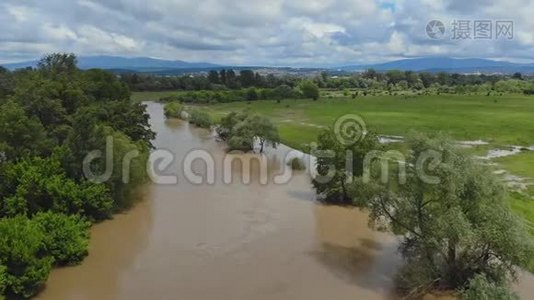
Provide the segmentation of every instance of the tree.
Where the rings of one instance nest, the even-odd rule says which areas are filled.
[[[220,126],[217,128],[217,132],[220,138],[228,142],[230,150],[253,151],[255,138],[259,140],[260,146],[260,153],[264,152],[264,147],[268,142],[275,148],[280,141],[280,140],[277,128],[270,120],[262,116],[256,115],[240,114],[233,112],[222,118]]]
[[[219,73],[220,83],[224,85],[227,85],[227,73],[225,69],[221,69]]]
[[[45,282],[52,268],[53,258],[45,255],[41,250],[44,235],[37,225],[26,218],[21,216],[13,218],[8,218],[0,219],[0,265],[5,268],[6,295],[28,298],[34,295]]]
[[[273,89],[273,94],[276,100],[277,99],[287,99],[292,97],[293,95],[293,90],[288,85],[284,84],[282,84]]]
[[[253,115],[247,118],[250,127],[254,129],[253,131],[254,137],[258,139],[260,144],[260,153],[263,153],[265,144],[270,143],[272,147],[276,148],[278,143],[280,143],[280,139],[278,131],[276,127],[268,118],[258,115]]]
[[[255,85],[255,75],[253,71],[251,70],[241,70],[240,73],[240,79],[242,87],[247,88]]]
[[[381,149],[376,136],[372,133],[367,133],[362,135],[360,140],[348,145],[339,140],[332,128],[323,130],[319,135],[317,148],[313,150],[317,155],[317,163],[316,165],[319,176],[313,179],[312,183],[317,193],[325,202],[337,204],[352,204],[352,198],[349,192],[349,183],[353,177],[357,177],[363,175],[365,156],[372,151]]]
[[[90,223],[76,215],[70,216],[48,212],[46,213],[38,213],[32,220],[42,232],[44,237],[41,245],[44,252],[53,257],[57,265],[74,265],[79,263],[88,255],[89,237],[89,231]]]
[[[506,282],[511,278],[515,278],[516,266],[527,266],[533,253],[532,241],[522,221],[513,214],[506,200],[503,186],[486,167],[476,163],[467,155],[457,149],[453,142],[443,137],[430,138],[425,136],[417,135],[408,140],[410,154],[406,162],[406,183],[390,181],[386,184],[374,182],[368,183],[357,180],[352,187],[352,194],[357,205],[369,209],[372,224],[379,229],[389,230],[404,238],[399,249],[405,260],[406,264],[398,274],[397,283],[402,290],[413,293],[423,287],[438,287],[448,289],[464,288],[477,275],[484,275],[490,282],[499,283]]]
[[[218,137],[224,141],[228,141],[233,135],[233,130],[237,124],[243,121],[248,117],[246,113],[231,112],[225,116],[220,120],[219,124],[216,129]]]
[[[521,80],[523,79],[523,77],[522,73],[518,72],[517,72],[512,75],[512,79],[516,79]]]
[[[104,185],[97,185],[87,182],[77,183],[64,174],[58,156],[44,159],[36,157],[31,159],[25,159],[15,163],[10,162],[5,165],[0,173],[3,179],[0,185],[0,216],[7,216],[26,215],[31,216],[44,211],[51,211],[60,213],[84,215],[93,220],[101,220],[109,217],[113,209],[113,199],[111,199],[109,190]]]
[[[300,88],[304,97],[309,98],[314,100],[318,100],[320,95],[320,92],[318,87],[313,82],[309,81],[305,81],[301,83]]]
[[[22,108],[16,103],[12,101],[8,102],[0,106],[0,152],[4,152],[8,159],[14,159],[21,156],[31,154],[43,154],[48,146],[50,141],[47,140],[45,130],[39,120],[34,117],[28,117]]]
[[[210,70],[208,74],[208,79],[211,84],[219,84],[221,82],[219,78],[219,73],[217,71],[213,70]],[[224,85],[224,80],[223,83]]]
[[[183,107],[180,103],[176,102],[171,102],[164,105],[164,113],[167,118],[182,118],[182,115]]]
[[[258,100],[258,94],[255,88],[253,87],[252,87],[248,89],[246,93],[246,99],[249,101],[253,101]]]
[[[230,69],[226,71],[226,84],[228,88],[232,89],[236,89],[241,87],[241,84],[238,82],[237,77],[234,70]]]
[[[78,71],[77,66],[77,58],[74,54],[60,53],[49,54],[45,56],[38,62],[37,66],[40,71],[51,77],[54,77],[64,75],[66,76],[71,75]]]

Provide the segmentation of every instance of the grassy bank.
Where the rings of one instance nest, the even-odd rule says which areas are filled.
[[[460,140],[476,140],[481,139],[496,145],[505,145],[509,144],[528,145],[534,144],[534,120],[531,113],[534,109],[534,97],[516,95],[498,96],[469,96],[444,95],[440,96],[370,96],[353,99],[345,98],[323,99],[318,101],[304,100],[284,100],[279,103],[272,101],[243,102],[213,105],[206,107],[217,117],[231,111],[247,109],[270,116],[281,126],[282,135],[294,138],[294,143],[308,143],[315,140],[318,126],[331,126],[338,117],[351,113],[360,115],[365,121],[368,128],[380,134],[389,135],[404,135],[411,130],[426,132],[444,131],[448,133],[454,138]]]

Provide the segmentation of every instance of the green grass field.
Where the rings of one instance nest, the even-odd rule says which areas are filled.
[[[344,98],[322,99],[318,101],[302,100],[285,100],[280,103],[269,101],[244,102],[212,105],[205,107],[215,116],[221,116],[228,112],[246,109],[269,116],[279,125],[283,140],[294,146],[314,141],[317,135],[318,126],[332,126],[336,119],[346,114],[356,114],[361,116],[370,130],[382,135],[405,135],[410,131],[433,132],[440,131],[448,133],[457,140],[483,140],[495,145],[534,145],[534,97],[511,95],[499,97],[445,95],[447,96],[370,96],[353,99]]]

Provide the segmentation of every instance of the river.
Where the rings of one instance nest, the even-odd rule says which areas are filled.
[[[223,183],[222,176],[222,159],[225,155],[224,146],[213,139],[210,133],[178,120],[165,121],[161,104],[148,102],[152,129],[158,134],[153,145],[171,152],[177,157],[165,173],[178,175],[178,183],[173,185],[149,184],[139,195],[140,201],[134,208],[110,221],[95,225],[92,230],[90,254],[80,266],[56,269],[52,273],[39,299],[101,299],[247,299],[393,299],[393,276],[401,261],[396,252],[397,240],[392,236],[370,230],[367,225],[367,216],[357,209],[321,205],[316,203],[309,176],[305,172],[295,173],[287,184],[262,184],[257,172],[252,172],[251,182],[245,185],[240,181],[241,171],[236,168],[233,173],[233,183]],[[191,184],[181,172],[183,158],[193,149],[203,149],[212,154],[218,166],[214,184]],[[269,176],[281,173],[287,147],[268,150]],[[532,295],[532,284],[521,290],[522,297]],[[201,173],[206,169],[200,164],[192,164],[195,171]]]

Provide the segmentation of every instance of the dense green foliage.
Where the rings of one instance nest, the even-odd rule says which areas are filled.
[[[59,265],[71,265],[80,263],[88,254],[89,236],[89,231],[90,223],[75,215],[68,216],[68,215],[47,212],[37,214],[32,220],[44,234],[44,237],[41,244],[42,250],[49,255],[54,258],[55,263]]]
[[[199,127],[209,129],[213,123],[209,114],[203,111],[197,109],[193,110],[189,113],[189,122]]]
[[[145,166],[154,133],[150,130],[144,104],[130,102],[129,88],[113,74],[100,70],[81,71],[76,66],[76,57],[71,54],[53,54],[43,58],[36,69],[27,69],[14,71],[0,70],[0,214],[0,295],[27,297],[34,295],[43,285],[53,265],[77,264],[87,255],[90,221],[99,221],[111,217],[112,213],[132,205],[134,188],[146,179]],[[94,159],[85,161],[89,153],[99,152]],[[106,165],[106,157],[111,157],[112,165]]]
[[[272,147],[276,147],[280,140],[278,130],[274,124],[267,118],[256,114],[250,115],[246,113],[237,113],[233,112],[222,118],[218,127],[216,130],[220,138],[228,143],[229,149],[232,150],[249,151],[254,150],[254,144],[255,140],[259,140],[260,150],[261,154],[264,150],[266,143],[270,143]]]
[[[522,221],[511,212],[502,183],[492,175],[488,168],[477,163],[461,151],[448,139],[440,137],[432,138],[418,135],[409,139],[408,144],[410,150],[406,162],[406,183],[390,179],[386,184],[376,180],[370,182],[357,178],[351,186],[351,194],[356,205],[367,208],[370,212],[371,223],[378,229],[389,230],[403,238],[399,251],[403,256],[406,263],[397,276],[397,283],[403,291],[413,293],[422,289],[431,288],[460,289],[468,286],[470,281],[477,275],[483,275],[491,284],[503,284],[516,277],[517,267],[526,267],[530,262],[534,250],[531,238]]]
[[[462,299],[467,300],[519,300],[518,296],[510,292],[510,291],[506,285],[499,283],[488,281],[484,276],[479,274],[474,277],[470,282],[468,287],[462,294]]]
[[[208,75],[164,76],[129,74],[121,75],[122,80],[134,91],[156,91],[171,90],[198,91],[209,90],[223,92],[227,90],[234,90],[229,93],[218,93],[214,98],[199,97],[197,102],[203,101],[216,102],[226,102],[246,100],[254,100],[254,94],[258,94],[258,99],[279,99],[280,95],[284,98],[300,98],[298,94],[287,93],[287,86],[291,90],[300,86],[302,91],[310,94],[304,97],[314,99],[310,83],[319,87],[332,90],[345,91],[349,89],[357,90],[351,97],[356,98],[360,92],[364,95],[385,92],[392,95],[397,92],[408,91],[424,94],[455,94],[476,93],[489,95],[503,93],[523,93],[530,96],[534,90],[534,80],[519,73],[512,75],[468,75],[442,72],[438,73],[391,70],[384,72],[380,72],[370,69],[362,73],[351,73],[329,74],[325,72],[303,80],[300,76],[286,76],[262,75],[251,70],[240,70],[238,75],[235,70],[210,71]],[[194,98],[190,95],[187,99],[192,102]],[[251,87],[256,89],[247,89]]]
[[[180,103],[176,102],[168,102],[170,103],[166,103],[164,107],[164,113],[167,118],[182,118],[183,107]]]
[[[42,211],[50,211],[68,214],[79,214],[95,220],[101,220],[110,216],[113,209],[113,201],[107,188],[103,185],[99,185],[84,181],[79,182],[67,177],[56,155],[52,157],[44,158],[36,157],[15,162],[8,162],[4,164],[1,172],[3,180],[0,184],[0,216],[33,215]]]
[[[304,98],[310,98],[308,99],[318,100],[320,93],[319,89],[317,85],[310,81],[305,81],[301,83],[300,88],[302,92]]]
[[[250,101],[276,99],[286,99],[291,98],[296,99],[300,99],[304,97],[301,91],[297,88],[293,89],[286,85],[283,85],[278,88],[274,89],[265,88],[257,89],[253,87],[247,89],[216,91],[208,91],[206,90],[200,91],[176,92],[172,94],[174,95],[161,97],[159,101],[164,103],[175,102],[199,104],[205,104],[224,103],[244,101]]]
[[[352,198],[349,194],[348,180],[354,177],[362,176],[364,169],[364,161],[365,157],[369,152],[381,149],[376,135],[370,133],[360,136],[354,136],[360,140],[355,140],[353,144],[342,143],[338,138],[332,128],[322,130],[318,137],[317,148],[312,150],[311,154],[317,156],[317,168],[318,176],[312,180],[313,185],[321,199],[328,203],[341,204],[352,204]]]
[[[15,295],[23,297],[29,297],[35,294],[48,277],[50,271],[52,267],[53,258],[45,253],[42,248],[42,242],[44,238],[44,234],[35,223],[22,216],[12,218],[8,218],[0,219],[0,265],[5,267],[6,271],[6,295]]]
[[[233,69],[223,70],[217,71],[213,70],[209,72],[207,76],[192,76],[188,75],[180,76],[162,76],[135,74],[121,74],[121,81],[125,83],[134,91],[151,91],[174,90],[185,90],[189,91],[196,90],[214,90],[237,89],[247,88],[251,87],[272,89],[282,85],[287,85],[293,87],[297,86],[299,78],[286,76],[284,77],[277,77],[271,74],[267,75],[262,75],[251,70],[240,70],[238,74]]]

